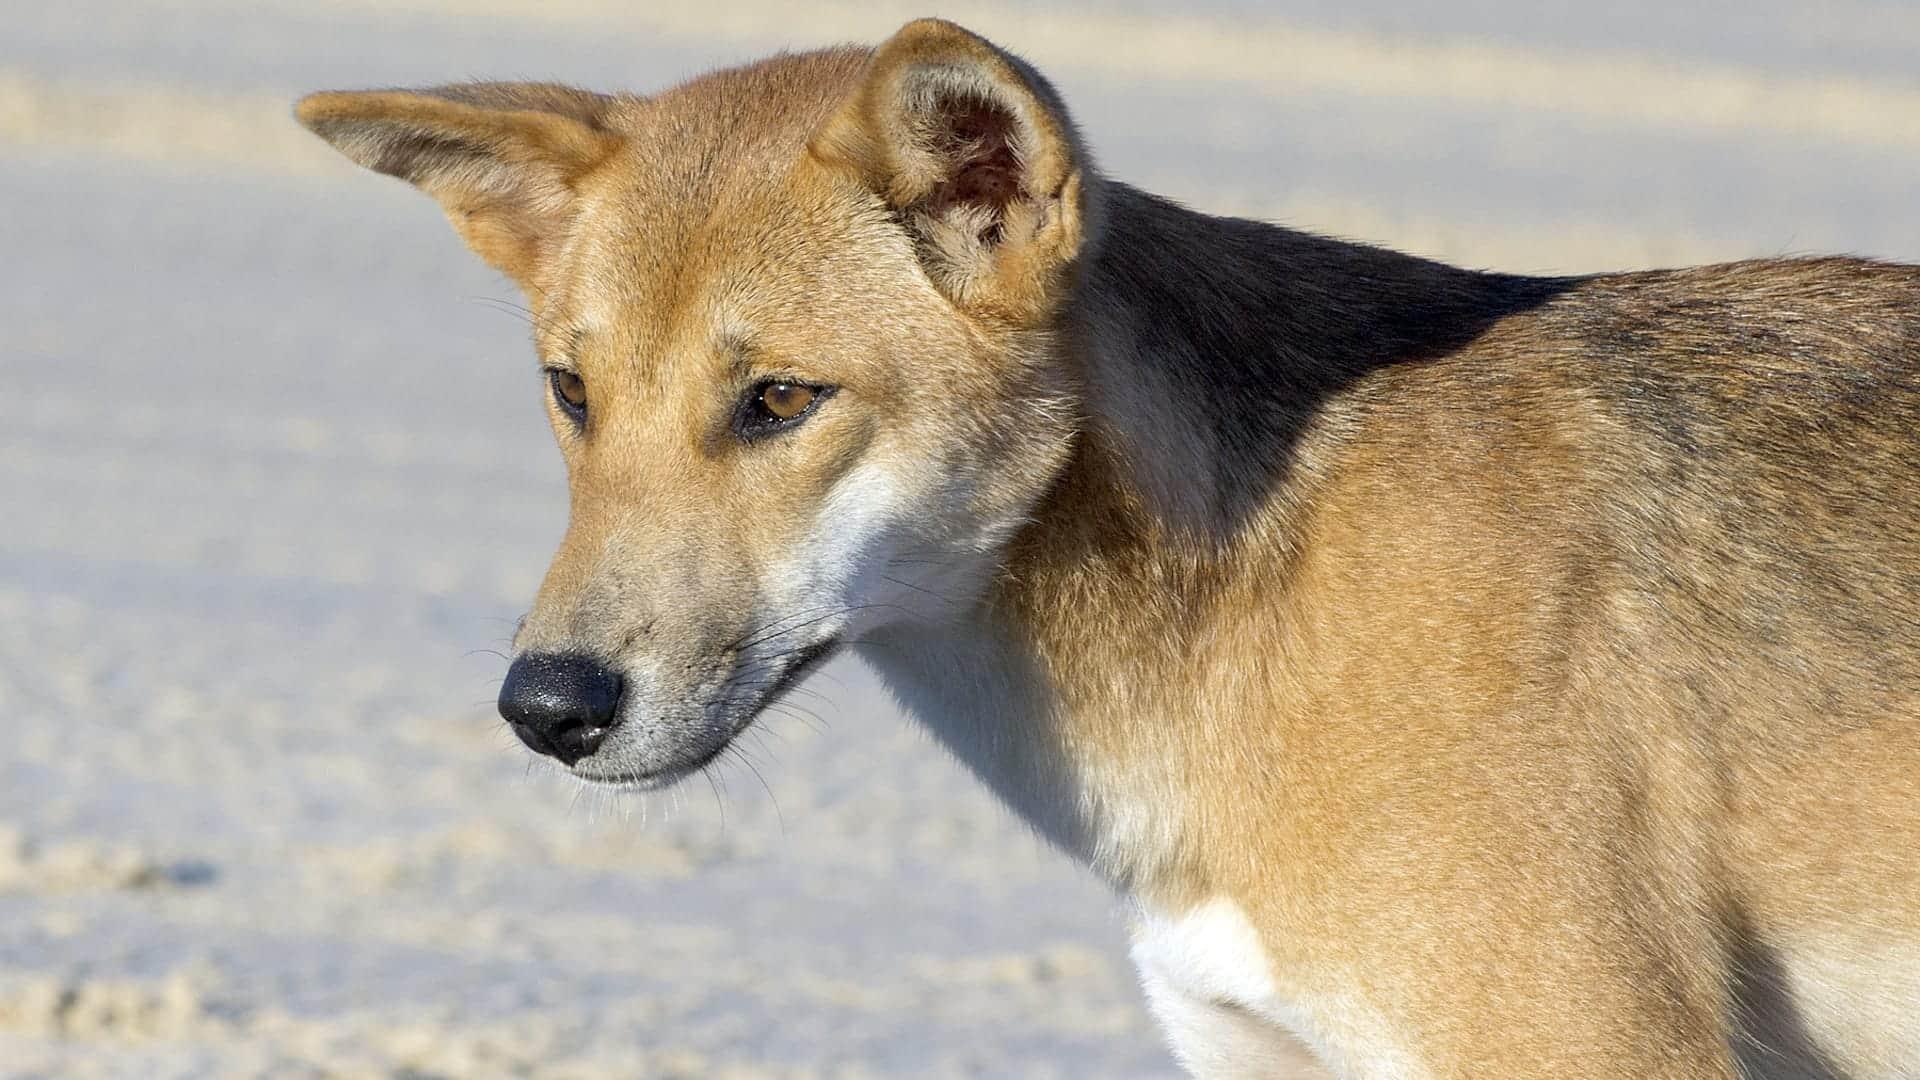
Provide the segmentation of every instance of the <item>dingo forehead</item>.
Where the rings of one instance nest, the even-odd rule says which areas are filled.
[[[773,58],[748,66],[704,75],[651,98],[623,100],[612,126],[625,137],[621,149],[577,184],[581,202],[563,245],[545,269],[536,302],[538,344],[543,355],[566,355],[620,338],[618,348],[630,354],[659,354],[696,339],[704,351],[740,358],[774,346],[765,339],[770,322],[805,332],[808,324],[842,326],[850,311],[833,311],[835,295],[895,285],[913,277],[910,247],[902,243],[878,198],[809,165],[808,142],[857,85],[871,50],[842,48]]]

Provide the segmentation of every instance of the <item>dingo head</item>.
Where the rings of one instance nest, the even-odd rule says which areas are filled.
[[[1062,360],[1054,324],[1085,238],[1084,161],[1053,91],[1023,64],[961,28],[931,19],[910,24],[880,48],[787,56],[701,78],[654,98],[609,97],[545,84],[484,84],[414,92],[321,93],[301,101],[298,118],[360,164],[408,180],[434,196],[471,248],[518,283],[531,300],[550,416],[570,474],[570,527],[520,633],[500,708],[524,741],[590,780],[662,785],[706,764],[771,700],[832,651],[902,622],[954,620],[979,601],[999,554],[1064,464],[1076,424],[1077,377]]]

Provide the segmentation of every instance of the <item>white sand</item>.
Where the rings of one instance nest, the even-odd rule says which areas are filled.
[[[521,751],[491,711],[502,646],[563,525],[564,494],[522,325],[489,305],[512,291],[468,257],[424,198],[340,164],[285,116],[300,90],[498,75],[650,88],[721,60],[885,32],[896,14],[843,3],[800,18],[767,0],[728,6],[382,0],[325,10],[289,2],[93,0],[10,11],[0,49],[0,699],[0,1076],[564,1076],[1165,1075],[1170,1068],[1132,987],[1114,903],[1080,871],[1042,848],[882,703],[858,667],[830,669],[745,743],[759,776],[737,763],[651,801],[582,794]],[[1831,5],[1812,23],[1788,0],[1762,0],[1732,33],[1699,5],[1636,3],[1615,20],[1574,4],[1471,3],[1450,23],[1415,3],[1304,1],[1239,24],[1252,0],[1215,0],[1211,17],[1171,17],[1142,2],[1037,18],[1010,6],[957,8],[1055,74],[1110,170],[1205,206],[1250,211],[1482,265],[1559,271],[1825,249],[1920,259],[1919,19],[1860,2]]]

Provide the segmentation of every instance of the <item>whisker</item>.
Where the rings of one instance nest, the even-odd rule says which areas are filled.
[[[787,830],[784,815],[770,786],[745,750],[736,743],[729,746],[730,756],[738,759],[756,779],[767,795],[770,803],[774,809],[778,826],[783,837],[787,836]]]
[[[927,596],[945,605],[952,606],[956,604],[954,600],[930,589],[883,574],[881,578],[896,585],[909,589]]]
[[[702,776],[706,779],[714,795],[720,818],[720,828],[723,834],[727,826],[726,811],[724,801],[721,795],[720,788],[714,778],[713,771],[710,767],[703,767],[700,771]]]
[[[775,704],[768,706],[764,713],[768,715],[794,720],[806,726],[817,734],[825,734],[828,726],[825,721],[816,716],[792,711],[786,706]],[[775,729],[768,726],[767,731],[784,740],[784,736]]]

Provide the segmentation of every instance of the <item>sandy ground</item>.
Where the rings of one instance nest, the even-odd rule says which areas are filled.
[[[467,256],[423,198],[338,163],[285,117],[300,90],[488,76],[558,78],[640,90],[772,48],[881,37],[909,11],[880,6],[423,0],[353,3],[90,0],[10,11],[0,45],[0,709],[0,1076],[1163,1076],[1172,1071],[1131,984],[1115,902],[990,803],[848,664],[823,672],[747,743],[753,759],[649,801],[588,795],[529,760],[491,712],[506,637],[563,526],[564,495],[523,325],[496,307],[512,290]],[[1920,259],[1920,15],[1902,4],[1746,4],[1551,4],[1215,0],[1182,16],[1143,1],[1081,8],[946,5],[1055,74],[1109,170],[1195,202],[1507,269],[1575,270],[1829,249]]]

